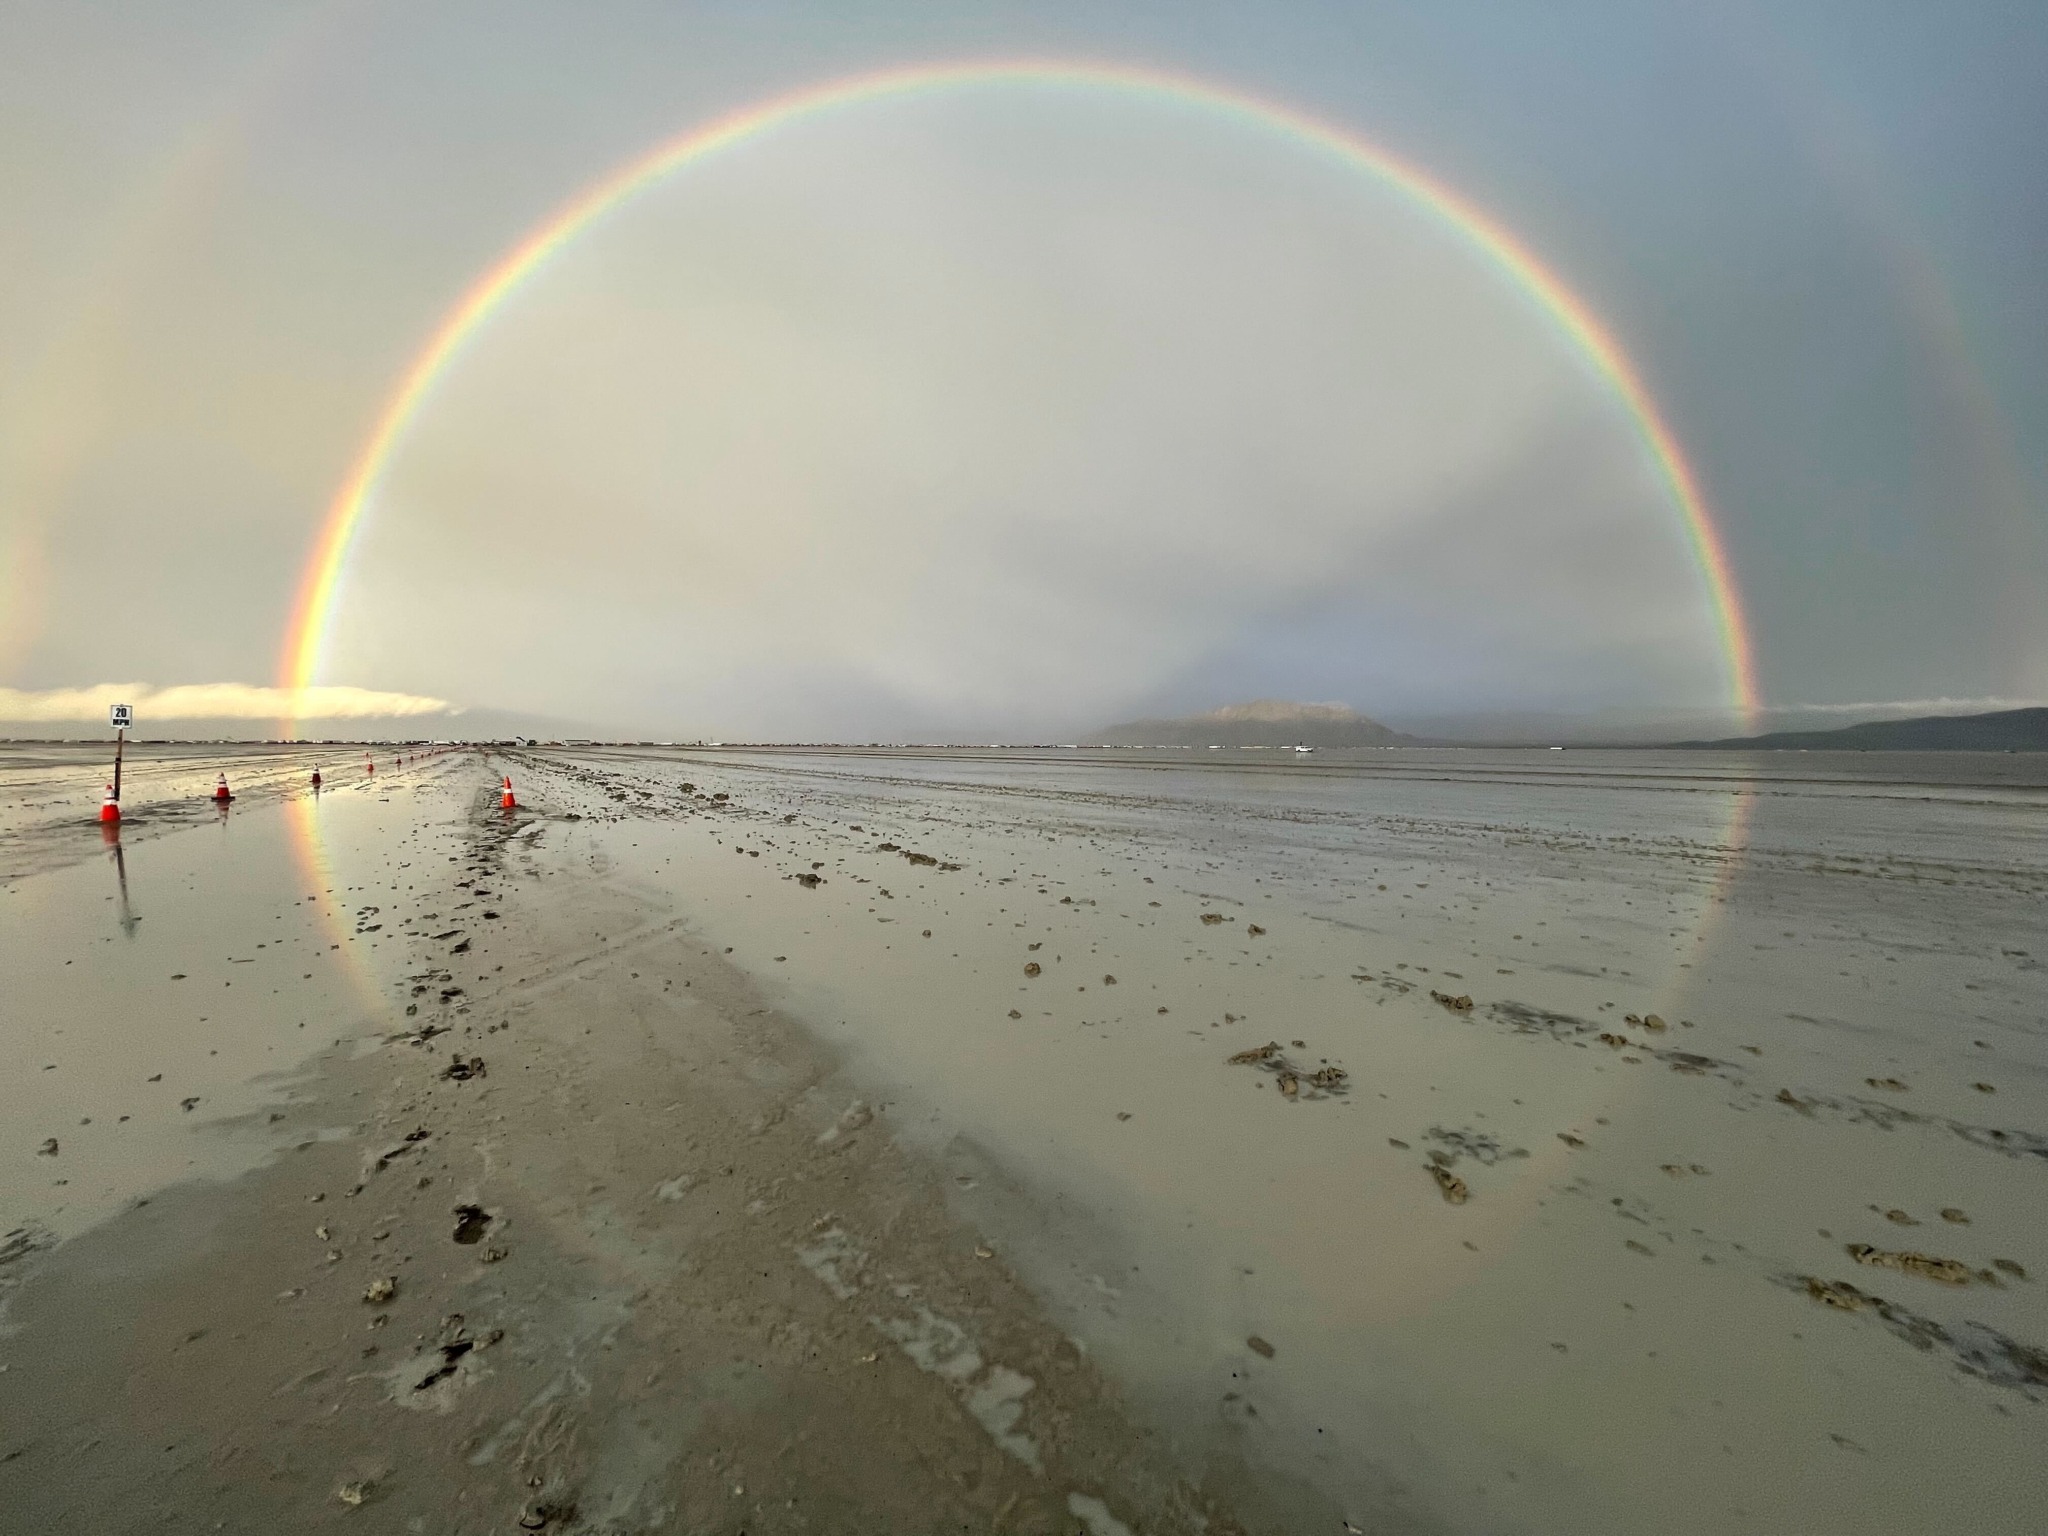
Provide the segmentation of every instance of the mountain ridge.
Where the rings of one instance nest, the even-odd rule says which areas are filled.
[[[1127,746],[1342,747],[1420,745],[1420,739],[1402,734],[1342,704],[1260,699],[1191,716],[1134,720],[1108,726],[1081,739],[1092,746]]]
[[[1870,721],[1829,730],[1777,732],[1757,736],[1674,742],[1671,748],[1689,750],[1857,750],[1898,751],[2048,751],[2048,705],[1968,715],[1937,715],[1885,721]]]

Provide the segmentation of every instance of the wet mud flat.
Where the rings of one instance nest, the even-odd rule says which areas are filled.
[[[93,1035],[106,998],[70,981],[118,936],[97,863],[20,880],[52,953],[32,1000],[56,1089],[16,1102],[0,1269],[0,1530],[766,1531],[1231,1531],[1236,1499],[1329,1524],[1314,1493],[1225,1466],[1189,1466],[1132,1420],[1120,1391],[953,1203],[958,1178],[893,1134],[894,1107],[849,1085],[835,1058],[673,908],[618,879],[614,852],[561,803],[503,814],[473,757],[419,790],[327,799],[296,852],[251,836],[235,853],[255,889],[235,904],[210,827],[155,840],[128,862],[144,935],[174,892],[217,905],[217,923],[184,926],[143,954],[163,975],[126,981],[136,1028]],[[192,983],[263,999],[240,1015],[212,1000],[183,1020]],[[133,1144],[94,1141],[153,1119],[169,1122]],[[234,822],[238,836],[288,814],[283,806]],[[171,1036],[150,1040],[156,1013],[180,1018]]]
[[[430,748],[386,744],[173,742],[138,739],[126,743],[122,769],[123,839],[129,848],[154,836],[217,820],[218,810],[210,798],[220,777],[228,779],[235,806],[245,810],[311,795],[310,775],[317,770],[331,790],[377,785],[380,768],[387,788],[405,757],[414,778],[441,761]],[[0,742],[0,883],[77,861],[79,826],[96,822],[105,790],[113,777],[114,744],[110,735],[105,742]]]
[[[39,1021],[11,1083],[0,1274],[0,1529],[789,1530],[1868,1531],[1937,1520],[2032,1531],[2048,1485],[2038,1448],[2048,1424],[2048,1065],[2040,948],[2048,776],[2014,763],[1737,764],[1605,755],[1374,754],[1368,761],[1149,763],[1045,754],[594,751],[476,755],[145,842],[126,863],[137,927],[124,930],[108,853],[10,881]],[[146,1059],[110,1002],[151,1022]],[[496,810],[498,772],[513,773],[522,809]]]
[[[2048,1228],[2048,1003],[2038,937],[2048,890],[2048,774],[2038,759],[1808,754],[1744,761],[1671,754],[1389,753],[1315,764],[1045,753],[614,752],[528,756],[534,783],[608,832],[614,878],[676,905],[839,1052],[863,1089],[896,1102],[898,1132],[975,1179],[956,1200],[1184,1456],[1229,1458],[1310,1485],[1359,1529],[1860,1530],[1963,1515],[1986,1529],[2031,1530],[2048,1478],[2037,1455],[2048,1388],[2042,1235]]]

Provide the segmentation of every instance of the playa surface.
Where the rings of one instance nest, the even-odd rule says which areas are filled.
[[[0,755],[0,962],[8,978],[0,1092],[0,1530],[739,1531],[1864,1531],[1938,1522],[2033,1530],[2048,1480],[2048,761],[2021,755],[1356,752],[454,751],[366,773],[358,749],[137,748],[119,843],[91,824],[101,774],[81,748],[15,747]],[[199,798],[223,771],[241,795],[225,815]]]

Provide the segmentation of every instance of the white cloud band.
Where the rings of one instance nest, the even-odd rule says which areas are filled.
[[[297,689],[229,683],[179,685],[160,689],[148,684],[128,683],[31,691],[0,687],[0,721],[105,723],[109,706],[120,702],[134,705],[138,725],[157,720],[391,718],[445,713],[453,709],[448,700],[345,686],[322,686]]]

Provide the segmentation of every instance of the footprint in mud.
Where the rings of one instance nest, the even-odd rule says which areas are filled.
[[[1897,1337],[1923,1352],[1944,1351],[1958,1370],[1998,1386],[2016,1390],[2038,1403],[2048,1391],[2048,1351],[2017,1341],[1984,1324],[1968,1321],[1946,1325],[1844,1281],[1826,1281],[1811,1275],[1777,1276],[1777,1283],[1800,1291],[1834,1311],[1872,1316]]]
[[[492,1215],[479,1206],[472,1204],[465,1204],[455,1207],[454,1214],[457,1220],[452,1236],[455,1243],[465,1245],[474,1245],[480,1242],[494,1219]]]

